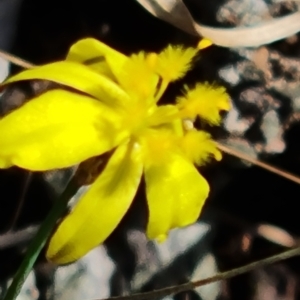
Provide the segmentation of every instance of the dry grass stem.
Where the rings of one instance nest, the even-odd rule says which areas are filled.
[[[28,62],[27,61],[13,55],[6,52],[2,50],[0,50],[0,57],[1,57],[6,60],[10,62],[23,68],[31,68],[35,67],[34,65]]]
[[[202,286],[222,280],[226,280],[239,275],[246,273],[250,271],[270,265],[296,256],[300,255],[300,245],[298,247],[288,250],[276,255],[254,262],[238,268],[233,269],[229,271],[223,272],[207,278],[192,282],[188,282],[183,284],[155,290],[149,292],[139,293],[127,296],[113,297],[108,298],[102,300],[140,300],[157,299],[161,299],[166,296],[178,293],[183,292],[189,291],[198,287]]]

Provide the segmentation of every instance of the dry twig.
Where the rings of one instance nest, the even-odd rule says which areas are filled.
[[[277,18],[270,21],[264,22],[255,26],[248,27],[226,28],[217,28],[203,25],[203,24],[196,23],[182,0],[135,0],[140,4],[154,16],[169,23],[178,28],[190,34],[204,37],[212,40],[215,45],[232,48],[245,47],[256,47],[267,44],[292,36],[300,31],[300,12],[296,12],[284,17]]]
[[[129,296],[111,297],[102,300],[141,300],[156,299],[165,297],[169,295],[175,294],[192,290],[198,287],[202,286],[219,281],[229,279],[236,276],[246,273],[250,271],[270,265],[290,258],[296,256],[300,255],[300,245],[299,247],[289,250],[283,252],[279,254],[257,261],[235,269],[217,274],[211,277],[196,281],[192,282],[188,282],[183,284],[178,285],[142,293],[137,293]]]

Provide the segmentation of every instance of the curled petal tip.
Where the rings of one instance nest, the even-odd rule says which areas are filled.
[[[201,50],[211,46],[212,44],[213,46],[213,42],[210,40],[206,38],[204,38],[200,40],[197,46],[198,49]]]

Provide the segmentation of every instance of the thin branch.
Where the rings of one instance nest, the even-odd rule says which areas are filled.
[[[165,288],[154,290],[149,292],[139,293],[127,296],[113,297],[107,298],[102,300],[144,300],[162,298],[170,295],[188,291],[196,288],[202,286],[222,280],[226,280],[231,278],[248,272],[266,266],[300,255],[300,245],[299,247],[289,250],[283,252],[279,254],[263,259],[232,270],[217,274],[214,276],[193,282],[189,282],[182,284]]]
[[[218,143],[218,148],[223,152],[236,157],[242,160],[244,160],[250,163],[260,167],[273,173],[285,178],[298,184],[300,184],[300,177],[297,176],[280,169],[269,164],[261,161],[246,154],[237,150],[228,147],[222,144]]]
[[[222,144],[218,143],[218,148],[223,152],[236,157],[240,159],[244,160],[250,163],[258,166],[273,173],[292,181],[298,184],[300,184],[300,177],[297,177],[297,176],[280,169],[269,164],[261,161],[250,156],[244,153],[237,150],[235,150],[226,146]],[[7,53],[0,50],[0,56],[4,57],[3,54],[6,54],[5,59],[6,59],[12,63],[16,64],[19,66],[27,68],[32,68],[36,67],[36,65],[12,55]]]
[[[26,68],[32,68],[36,66],[34,65],[29,62],[6,52],[2,50],[0,50],[0,57],[1,57],[10,62],[21,67]]]

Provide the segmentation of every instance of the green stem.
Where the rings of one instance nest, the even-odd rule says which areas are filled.
[[[77,191],[79,187],[74,178],[72,178],[68,184],[64,191],[59,198],[55,203],[49,214],[41,226],[28,248],[25,256],[22,262],[13,279],[13,280],[6,293],[3,300],[14,300],[18,295],[24,282],[31,271],[41,251],[45,245],[53,230],[58,220],[62,215],[65,211],[68,203],[71,198]]]

